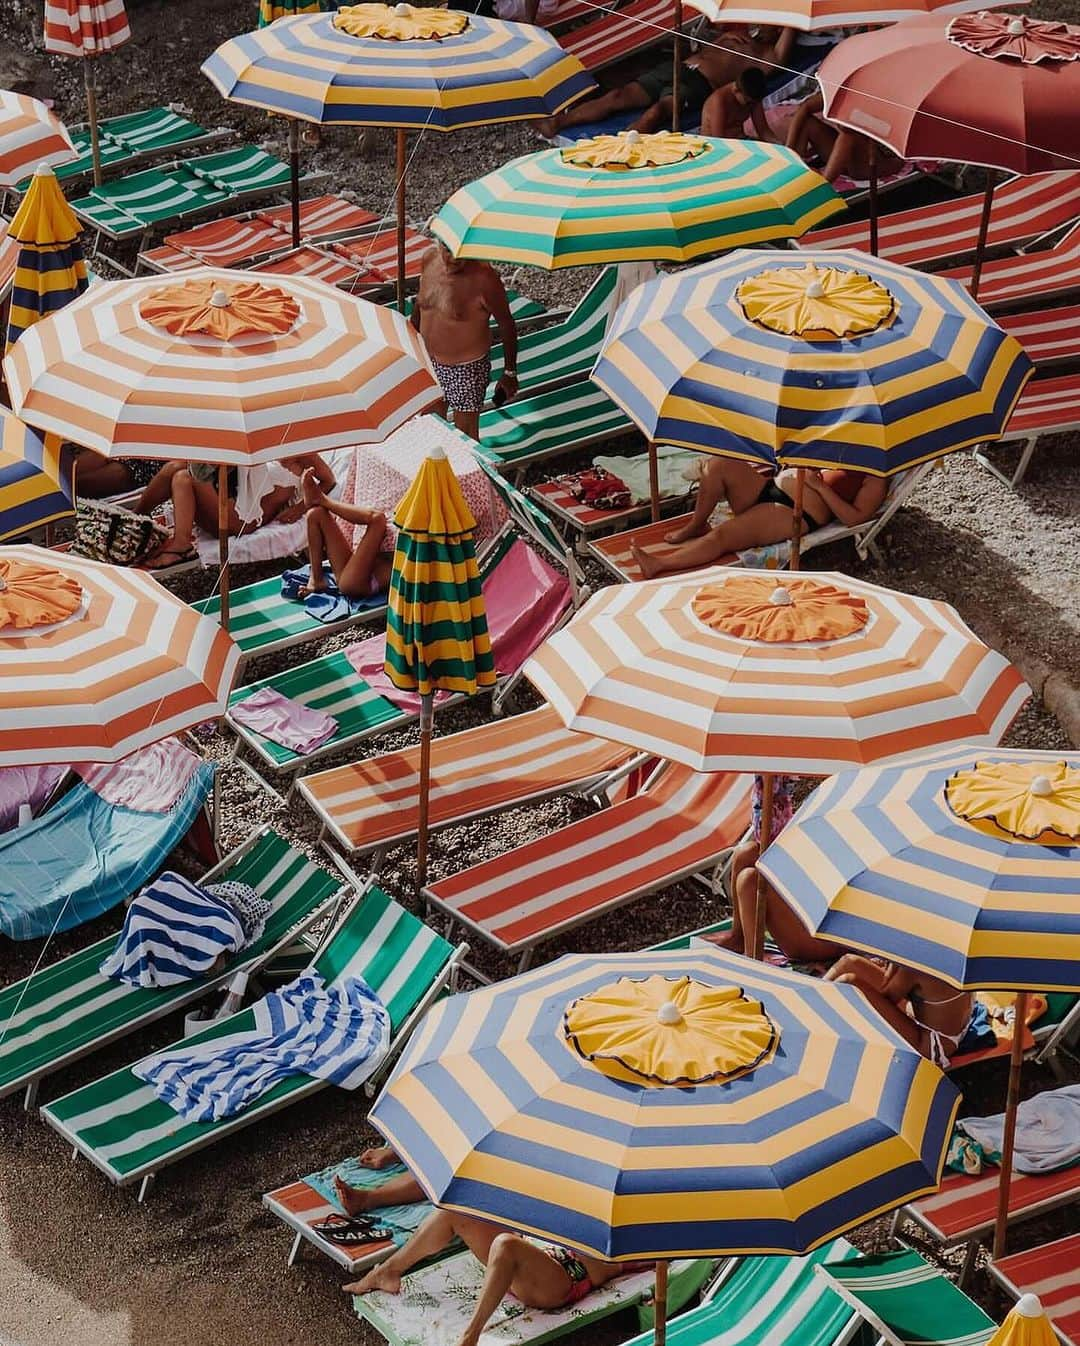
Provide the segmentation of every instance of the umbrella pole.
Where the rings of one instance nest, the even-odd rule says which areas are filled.
[[[288,129],[288,150],[290,169],[290,188],[292,247],[299,248],[301,240],[300,198],[299,128],[297,120],[290,117]]]
[[[799,467],[796,471],[795,491],[793,501],[793,520],[789,564],[789,570],[796,571],[800,570],[800,561],[803,517],[803,505],[805,474],[805,468]]]
[[[96,72],[92,58],[84,57],[83,63],[87,105],[87,117],[90,128],[93,181],[95,188],[102,185],[102,177],[97,110]]]
[[[674,15],[673,69],[672,86],[672,131],[677,133],[680,129],[680,95],[682,44],[681,31],[683,20],[682,0],[675,0]]]
[[[668,1276],[669,1265],[667,1261],[661,1260],[656,1263],[655,1274],[654,1319],[654,1340],[655,1346],[666,1346],[666,1340]]]
[[[750,958],[760,961],[764,958],[766,919],[766,881],[759,868],[756,873],[756,894],[754,928],[752,932],[744,932],[744,943]],[[762,789],[759,845],[758,852],[759,858],[767,849],[772,839],[774,776],[770,771],[762,774]]]
[[[875,142],[871,142],[869,152],[869,242],[871,254],[876,257],[879,255],[879,208],[878,191],[879,179],[877,146]]]
[[[658,460],[656,442],[650,439],[648,445],[649,478],[650,486],[651,518],[653,522],[659,521],[661,515],[660,508],[660,493],[658,473]]]
[[[995,173],[991,170],[987,170],[987,182],[979,227],[971,284],[971,296],[977,299],[987,241],[995,186]]]
[[[997,1211],[994,1234],[993,1257],[995,1261],[1004,1256],[1007,1232],[1010,1189],[1020,1084],[1024,1048],[1023,1044],[1028,1004],[1028,992],[1019,992],[1016,997],[1013,1033],[1003,1134]]]
[[[399,312],[404,312],[405,298],[405,182],[407,159],[407,143],[405,130],[399,128],[396,133],[396,204],[397,254],[397,303]]]
[[[221,463],[218,470],[218,504],[219,568],[220,624],[227,633],[229,627],[229,534],[228,530],[229,510],[228,483],[228,467]]]
[[[426,884],[427,864],[431,744],[433,721],[433,692],[421,695],[420,728],[420,754],[417,850],[417,896]]]

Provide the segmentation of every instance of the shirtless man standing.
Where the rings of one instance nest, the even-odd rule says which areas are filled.
[[[456,259],[440,241],[424,255],[418,293],[410,319],[423,338],[444,395],[445,408],[451,413],[455,426],[474,439],[479,438],[479,420],[491,371],[491,318],[495,319],[503,347],[505,369],[498,382],[496,405],[517,393],[517,333],[502,281],[491,265],[477,261]]]

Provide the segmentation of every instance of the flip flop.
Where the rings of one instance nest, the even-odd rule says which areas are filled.
[[[192,546],[186,549],[164,548],[155,553],[140,564],[140,568],[151,572],[169,569],[174,566],[199,559],[196,547]],[[154,564],[163,557],[171,557],[176,558],[164,565]]]
[[[391,1230],[378,1224],[371,1216],[362,1216],[350,1217],[339,1214],[334,1214],[312,1224],[312,1230],[336,1245],[363,1245],[388,1241],[392,1239],[393,1235]]]

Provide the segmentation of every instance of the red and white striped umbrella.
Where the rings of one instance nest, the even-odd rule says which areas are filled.
[[[103,564],[31,546],[8,546],[0,550],[0,766],[73,761],[114,762],[143,747],[224,712],[239,659],[239,649],[213,619],[201,615],[166,590],[146,572]]]
[[[45,0],[44,48],[51,53],[77,57],[93,56],[120,46],[131,37],[124,0]]]
[[[552,636],[525,666],[526,674],[570,728],[613,740],[706,771],[748,770],[813,775],[830,774],[844,767],[879,762],[916,750],[959,739],[996,746],[1031,692],[1009,661],[979,641],[949,605],[876,586],[841,574],[778,574],[719,567],[687,576],[609,587],[594,595],[568,625]]]
[[[107,455],[183,459],[248,467],[289,456],[384,440],[401,423],[439,399],[438,385],[419,335],[404,317],[305,277],[252,277],[233,271],[203,269],[172,281],[159,276],[99,284],[25,333],[3,363],[14,406],[26,422]]]
[[[27,96],[0,89],[0,189],[11,187],[30,175],[38,165],[54,166],[68,162],[76,157],[75,147],[65,127],[43,103]]]

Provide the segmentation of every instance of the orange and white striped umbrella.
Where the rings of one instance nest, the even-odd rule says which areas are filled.
[[[67,130],[42,102],[27,96],[0,89],[0,190],[13,186],[28,176],[36,166],[43,164],[54,166],[68,162],[76,157],[76,150]]]
[[[439,399],[438,385],[420,337],[403,316],[306,277],[258,277],[207,267],[166,283],[161,276],[99,284],[25,333],[3,363],[14,406],[27,423],[108,455],[179,458],[241,466],[383,439],[406,420]]]
[[[959,738],[996,746],[1031,692],[1007,659],[981,643],[947,604],[882,588],[838,573],[782,574],[718,567],[687,576],[609,587],[594,595],[569,624],[550,638],[525,666],[525,673],[571,729],[617,741],[705,771],[749,770],[817,775],[884,760]]]
[[[143,747],[224,712],[239,659],[238,647],[213,619],[201,615],[166,590],[146,572],[108,565],[31,546],[8,546],[0,549],[0,766],[73,761],[114,762]]]

